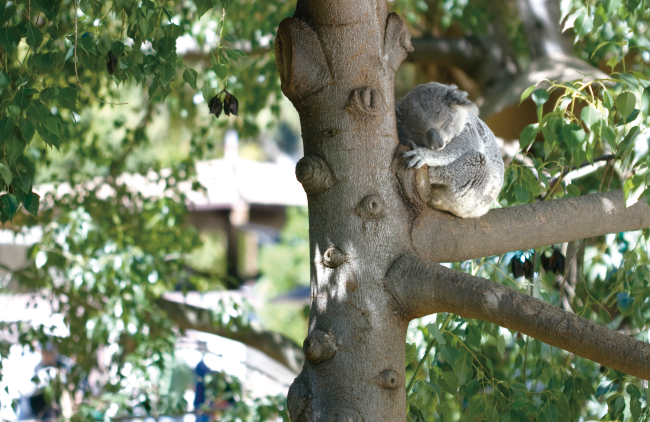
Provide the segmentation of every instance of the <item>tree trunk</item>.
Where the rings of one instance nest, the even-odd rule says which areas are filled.
[[[394,113],[393,80],[396,69],[412,48],[409,33],[397,14],[387,14],[385,0],[298,0],[296,15],[281,22],[276,41],[276,59],[283,91],[300,113],[305,155],[296,167],[296,176],[303,185],[309,200],[311,272],[311,309],[308,335],[303,346],[306,360],[302,372],[289,389],[288,406],[292,421],[406,421],[405,367],[405,336],[409,320],[429,313],[445,311],[483,319],[527,332],[540,340],[566,348],[639,376],[650,377],[648,364],[649,346],[492,282],[471,277],[422,260],[428,253],[413,242],[411,234],[420,214],[432,228],[449,222],[446,217],[430,218],[426,204],[430,188],[426,169],[406,170],[401,162]],[[586,334],[579,330],[591,330],[602,342],[576,345],[571,341]],[[616,356],[622,349],[632,355],[617,362]],[[473,220],[460,220],[469,226]]]

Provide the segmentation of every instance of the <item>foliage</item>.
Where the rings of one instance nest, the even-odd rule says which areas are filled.
[[[574,31],[576,53],[596,64],[606,62],[611,72],[608,78],[588,81],[545,82],[525,90],[521,100],[531,99],[537,105],[538,122],[527,127],[520,136],[520,153],[506,169],[506,181],[500,197],[500,206],[509,206],[564,197],[579,196],[622,187],[628,205],[650,200],[647,186],[650,182],[647,127],[650,120],[650,73],[647,66],[647,19],[650,11],[644,1],[604,1],[588,2],[564,0],[561,4],[566,28]],[[641,421],[650,419],[647,383],[574,356],[521,334],[486,323],[440,314],[434,319],[423,319],[411,327],[407,353],[407,372],[413,376],[414,385],[409,396],[409,418],[414,421],[435,420],[563,421],[592,419]],[[614,329],[623,330],[644,341],[648,341],[647,322],[650,318],[650,309],[646,293],[649,288],[648,245],[649,229],[643,232],[616,234],[574,242],[565,273],[544,272],[540,257],[551,252],[551,246],[522,253],[535,267],[536,277],[530,282],[523,277],[515,280],[509,276],[509,262],[520,259],[520,253],[456,264],[455,268],[503,283]],[[575,169],[601,163],[583,176],[576,177]]]

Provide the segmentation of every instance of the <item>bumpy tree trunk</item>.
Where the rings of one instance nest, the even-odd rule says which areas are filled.
[[[426,207],[429,187],[426,169],[406,170],[400,162],[394,111],[393,80],[396,69],[412,48],[409,33],[397,14],[387,14],[385,0],[299,0],[295,16],[281,22],[276,41],[276,62],[280,72],[283,91],[300,113],[305,153],[295,172],[309,199],[311,262],[311,310],[308,336],[304,342],[305,366],[289,390],[288,406],[292,421],[406,421],[404,358],[406,328],[411,319],[430,313],[444,311],[486,320],[522,331],[546,342],[641,377],[650,378],[650,346],[497,284],[460,273],[423,260],[440,255],[444,245],[418,240],[418,233],[427,232],[449,242],[449,234],[427,228],[450,224],[448,216]],[[496,231],[507,218],[546,218],[553,209],[519,208],[501,211],[495,220],[459,220],[452,233],[466,239],[452,247],[462,251],[464,242],[473,242],[470,233],[491,233],[482,222],[493,224]],[[650,220],[650,209],[646,206],[633,215],[638,221],[624,227],[629,231]],[[577,215],[556,216],[548,230],[562,231]],[[611,213],[619,204],[613,207],[589,208],[591,213]]]

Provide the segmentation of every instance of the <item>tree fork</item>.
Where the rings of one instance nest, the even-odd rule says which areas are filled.
[[[425,206],[430,187],[425,169],[406,170],[400,161],[394,110],[393,75],[412,47],[407,28],[396,14],[388,14],[384,0],[298,0],[295,16],[282,21],[276,41],[276,61],[284,94],[291,100],[300,115],[305,155],[295,171],[308,196],[311,272],[311,306],[308,336],[303,347],[306,357],[303,369],[289,390],[288,408],[293,422],[330,421],[406,421],[406,406],[404,357],[406,329],[411,319],[428,313],[446,311],[472,318],[480,318],[522,331],[610,366],[647,377],[648,346],[565,312],[559,315],[554,307],[486,280],[449,272],[447,268],[421,262],[431,244],[420,242],[418,230],[438,236],[439,226],[453,224]],[[581,346],[578,329],[592,330],[592,337],[602,335],[609,339],[605,347],[590,352],[591,343]],[[625,358],[623,366],[614,363],[620,351],[636,356]],[[436,251],[444,250],[447,237],[431,240],[441,246]],[[535,318],[560,325],[536,326]],[[493,304],[513,305],[500,314],[501,308]],[[482,221],[463,220],[466,226]]]
[[[406,255],[396,260],[386,277],[387,289],[391,291],[411,319],[438,312],[450,312],[466,318],[479,319],[521,332],[541,341],[604,365],[646,380],[650,380],[650,344],[638,340],[556,307],[550,304],[492,281],[453,270],[437,264],[426,262],[412,255]]]

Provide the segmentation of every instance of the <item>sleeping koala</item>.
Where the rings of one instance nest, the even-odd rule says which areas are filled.
[[[457,86],[432,83],[417,86],[396,104],[396,113],[399,142],[412,148],[402,156],[408,160],[408,167],[418,168],[427,164],[432,191],[429,203],[432,207],[449,212],[464,218],[472,218],[484,215],[500,191],[504,181],[504,164],[493,134],[484,122],[479,119],[477,106],[467,99],[467,93],[458,90]]]

